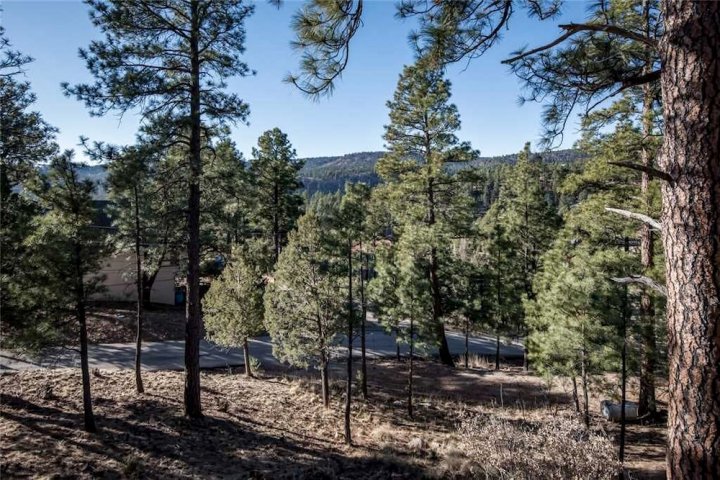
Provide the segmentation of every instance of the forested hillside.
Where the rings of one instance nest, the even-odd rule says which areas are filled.
[[[364,182],[375,186],[380,180],[375,171],[375,165],[385,152],[376,151],[374,152],[358,152],[335,157],[313,157],[305,159],[305,165],[300,173],[306,190],[311,195],[316,192],[333,192],[342,190],[346,181],[355,182]],[[480,157],[472,161],[447,164],[446,168],[451,171],[455,171],[470,167],[503,165],[504,164],[514,164],[517,159],[517,153],[487,157]],[[584,157],[580,151],[572,149],[557,150],[542,154],[543,162],[559,164],[575,162]]]
[[[318,192],[334,192],[342,190],[346,182],[363,182],[373,186],[379,183],[380,179],[375,171],[375,165],[385,152],[379,151],[374,152],[357,152],[339,156],[323,157],[313,157],[302,159],[304,166],[299,173],[305,189],[309,195]],[[517,159],[517,153],[505,155],[479,158],[470,162],[461,162],[447,165],[448,170],[455,171],[471,167],[492,166],[514,164]],[[97,194],[98,198],[104,198],[106,194],[104,183],[106,175],[105,167],[101,165],[89,165],[83,167],[79,170],[80,178],[89,179],[98,184]],[[583,158],[583,154],[579,150],[567,149],[566,150],[550,151],[541,155],[544,163],[563,164],[573,163]]]

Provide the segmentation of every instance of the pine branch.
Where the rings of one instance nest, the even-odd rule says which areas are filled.
[[[642,43],[654,49],[658,49],[658,42],[654,39],[614,25],[590,24],[582,24],[570,23],[572,24],[559,25],[560,28],[568,32],[579,32],[583,31],[604,32],[617,35],[632,40]]]
[[[638,220],[650,226],[655,230],[660,231],[662,226],[660,222],[657,220],[644,214],[615,208],[606,207],[605,210],[609,212],[615,213],[625,217],[633,219]]]
[[[618,283],[625,284],[640,284],[650,288],[660,294],[666,297],[667,295],[667,288],[663,285],[648,277],[640,275],[631,275],[628,277],[616,277],[612,278],[613,281]]]
[[[511,64],[529,56],[548,50],[560,44],[577,33],[584,31],[599,31],[616,34],[645,44],[657,50],[657,41],[651,38],[641,35],[635,33],[613,25],[587,24],[567,24],[558,26],[566,32],[553,41],[549,43],[526,52],[520,52],[515,56],[500,62],[503,64]],[[649,79],[641,83],[646,83],[653,80]],[[653,72],[650,76],[657,72]],[[657,75],[659,78],[659,71]]]
[[[622,161],[618,162],[607,162],[612,165],[628,168],[646,173],[652,177],[658,178],[666,181],[672,184],[674,183],[674,178],[668,173],[664,171],[648,166],[631,162],[624,162]]]

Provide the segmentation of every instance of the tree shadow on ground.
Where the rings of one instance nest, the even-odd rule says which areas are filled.
[[[368,478],[368,472],[376,472],[379,478],[416,478],[422,474],[416,467],[392,456],[362,452],[358,455],[346,455],[329,442],[318,438],[301,444],[291,431],[279,431],[274,436],[257,430],[258,421],[235,414],[227,418],[211,415],[199,420],[191,420],[184,417],[180,408],[157,398],[139,398],[131,403],[106,409],[102,402],[96,405],[99,434],[93,435],[79,431],[82,426],[82,415],[78,412],[39,403],[12,394],[2,394],[0,416],[6,424],[15,423],[15,428],[4,441],[12,446],[12,455],[5,455],[2,471],[3,477],[44,474],[113,478],[136,475],[145,478],[196,477],[270,478]],[[20,465],[14,459],[21,451],[33,451],[46,460],[35,465]]]

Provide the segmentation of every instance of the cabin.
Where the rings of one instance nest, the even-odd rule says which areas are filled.
[[[101,268],[97,273],[103,278],[100,284],[103,288],[101,292],[93,293],[88,299],[95,301],[137,301],[136,274],[136,260],[134,250],[126,252],[116,252],[101,261]],[[176,305],[176,281],[179,271],[179,265],[167,259],[159,269],[150,292],[150,302],[159,304]],[[93,228],[109,230],[112,234],[115,230],[112,224],[112,220],[108,213],[109,201],[105,200],[95,200],[96,217],[93,223]]]

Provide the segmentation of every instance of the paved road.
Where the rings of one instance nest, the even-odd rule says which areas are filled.
[[[9,352],[0,350],[0,372],[4,373],[13,371],[46,368],[79,367],[79,356],[77,352],[67,349],[49,351],[40,358],[32,359]],[[142,363],[145,370],[163,370],[184,369],[184,340],[177,341],[147,342],[143,344]],[[89,367],[103,370],[126,369],[134,368],[135,343],[89,345]],[[223,349],[209,342],[201,341],[201,368],[216,368],[245,365],[242,349]],[[396,354],[396,345],[395,336],[387,333],[375,324],[369,322],[366,343],[367,355],[372,358],[391,357]],[[251,355],[259,360],[262,365],[280,365],[272,355],[272,347],[269,337],[259,337],[250,341]],[[495,356],[495,338],[483,336],[472,336],[468,344],[471,354]],[[450,349],[453,354],[458,355],[464,353],[464,336],[461,332],[447,331],[447,337]],[[522,346],[515,343],[501,345],[501,355],[506,358],[517,358],[523,355]],[[354,339],[354,345],[357,350],[355,354],[359,356],[359,339]],[[340,348],[337,352],[339,356],[345,356],[344,349]],[[407,347],[403,344],[400,352],[407,353]],[[435,349],[426,353],[430,355],[437,353]]]

